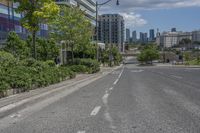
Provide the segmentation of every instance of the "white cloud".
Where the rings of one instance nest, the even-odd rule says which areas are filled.
[[[126,25],[127,28],[139,27],[143,26],[147,24],[147,21],[145,19],[144,20],[140,14],[137,14],[133,12],[129,13],[120,13],[120,16],[121,14],[124,18]]]

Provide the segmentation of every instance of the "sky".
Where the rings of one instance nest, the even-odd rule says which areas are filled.
[[[170,31],[173,27],[177,28],[178,31],[188,31],[199,30],[200,28],[200,0],[119,0],[120,5],[119,6],[115,5],[117,0],[111,0],[108,4],[103,6],[99,8],[100,14],[118,13],[122,15],[124,17],[125,21],[126,28],[128,28],[132,31],[135,30],[138,32],[149,32],[149,29],[155,29],[155,30],[159,29],[160,32],[166,31]],[[96,0],[100,3],[107,1],[105,0]]]

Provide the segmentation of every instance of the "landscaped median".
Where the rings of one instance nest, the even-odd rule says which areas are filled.
[[[16,58],[10,53],[8,53],[4,51],[0,51],[0,97],[3,97],[14,94],[27,91],[38,88],[48,86],[52,84],[58,83],[65,80],[75,77],[77,73],[94,73],[99,71],[100,69],[100,65],[97,61],[90,59],[76,59],[74,64],[73,65],[63,66],[58,66],[52,61],[39,61],[31,58],[20,60]]]

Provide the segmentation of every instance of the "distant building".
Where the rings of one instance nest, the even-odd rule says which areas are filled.
[[[104,15],[100,15],[98,21],[99,19],[99,31],[98,36],[99,40],[107,45],[114,45],[118,47],[121,52],[125,51],[124,50],[124,20],[122,16],[118,14],[102,14]]]
[[[172,32],[177,32],[176,28],[172,28],[171,31]]]
[[[150,29],[149,34],[149,41],[155,41],[155,33],[154,29]]]
[[[148,41],[148,34],[146,33],[140,32],[140,42],[143,43],[147,43]]]
[[[192,33],[190,32],[164,32],[159,36],[157,38],[156,43],[160,46],[168,48],[176,46],[180,43],[181,40],[182,42],[182,39],[188,39],[192,40]]]
[[[132,33],[132,41],[133,43],[137,41],[137,33],[138,32],[134,31]]]
[[[126,29],[126,42],[129,43],[130,43],[130,29]]]
[[[192,34],[192,41],[195,42],[200,42],[200,30],[196,31],[193,31]]]

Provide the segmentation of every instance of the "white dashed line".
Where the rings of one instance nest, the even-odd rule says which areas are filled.
[[[108,93],[106,94],[101,98],[103,99],[107,99],[109,95]]]
[[[79,131],[76,133],[87,133],[84,131]]]
[[[100,110],[101,108],[101,106],[98,106],[94,108],[90,115],[92,116],[96,116]]]
[[[184,77],[174,75],[170,75],[173,77],[178,79],[182,79]]]
[[[113,89],[113,87],[109,88],[110,91],[114,90]]]
[[[115,86],[119,80],[118,78],[114,83]]]

